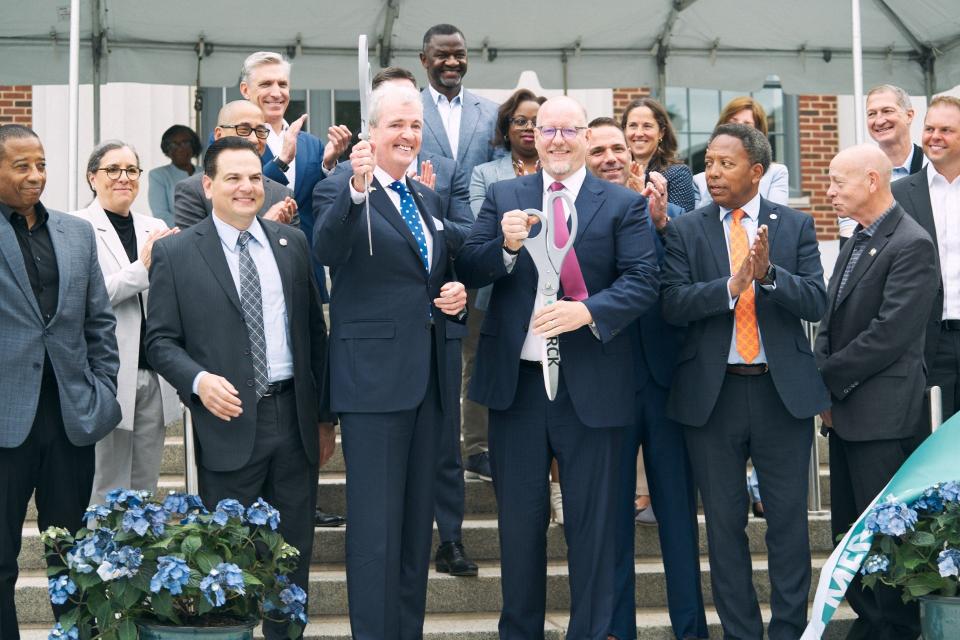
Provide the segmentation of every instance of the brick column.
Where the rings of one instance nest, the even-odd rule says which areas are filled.
[[[837,217],[826,195],[829,184],[828,170],[830,161],[840,151],[837,128],[837,96],[821,95],[800,95],[798,99],[798,108],[801,168],[801,190],[809,197],[810,203],[809,211],[814,217],[819,240],[832,240],[838,237]]]
[[[649,87],[641,87],[637,88],[617,88],[613,89],[613,117],[619,122],[623,112],[628,104],[632,101],[639,98],[648,96],[652,93]]]
[[[32,86],[18,86],[0,85],[0,124],[21,124],[27,126],[32,126]]]

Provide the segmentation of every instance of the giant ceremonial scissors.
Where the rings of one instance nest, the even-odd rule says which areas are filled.
[[[557,243],[557,230],[552,214],[546,214],[535,209],[528,209],[524,211],[527,215],[537,217],[541,225],[541,231],[536,236],[526,238],[523,243],[538,270],[537,297],[537,308],[541,308],[557,301],[560,284],[560,275],[564,259],[572,247],[577,233],[577,214],[573,199],[564,191],[550,191],[547,197],[546,210],[552,212],[558,198],[564,201],[569,212],[570,229],[567,241],[560,247]],[[560,365],[559,335],[549,338],[542,338],[543,344],[541,358],[546,393],[551,402],[555,398],[559,379]]]
[[[359,87],[360,103],[360,118],[361,130],[359,140],[369,140],[369,126],[368,122],[370,95],[372,93],[368,55],[367,38],[365,34],[359,35],[358,52]],[[370,215],[369,190],[369,183],[370,179],[369,174],[364,176],[365,204],[365,210],[368,238],[369,254],[373,256],[372,243],[372,231]]]

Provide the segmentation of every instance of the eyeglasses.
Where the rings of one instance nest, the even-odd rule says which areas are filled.
[[[247,124],[227,125],[229,124],[219,124],[219,128],[233,128],[238,136],[245,137],[249,136],[251,133],[255,133],[257,138],[265,141],[269,135],[269,130],[264,124],[257,127],[253,127]]]
[[[510,123],[520,129],[532,128],[536,128],[536,119],[531,120],[521,116],[519,117],[511,118]]]
[[[564,139],[571,140],[576,138],[580,131],[588,129],[585,127],[564,127],[560,128],[547,126],[536,127],[542,136],[549,140],[553,140],[558,132],[561,134]]]
[[[192,140],[175,140],[169,142],[169,148],[188,148],[192,147]]]
[[[109,167],[96,169],[99,172],[104,172],[109,179],[116,180],[120,178],[121,173],[125,173],[128,179],[132,181],[137,181],[143,172],[139,167],[131,167],[123,168],[115,166],[111,166]]]

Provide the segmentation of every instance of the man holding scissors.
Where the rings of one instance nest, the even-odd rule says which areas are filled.
[[[549,522],[548,479],[550,460],[555,456],[560,465],[570,577],[571,611],[567,637],[605,639],[613,607],[613,526],[619,440],[624,427],[635,420],[633,351],[627,327],[656,301],[658,290],[658,269],[644,197],[589,175],[584,164],[589,135],[584,108],[571,98],[558,96],[545,102],[539,111],[536,143],[544,171],[493,185],[456,263],[458,276],[469,289],[494,283],[490,305],[483,325],[469,398],[490,408],[489,438],[493,477],[498,502],[502,565],[503,608],[499,625],[501,639],[542,637],[545,611],[546,567],[546,530]],[[560,357],[552,401],[545,386],[545,373]],[[559,280],[556,302],[540,288],[546,275]],[[546,342],[558,337],[559,356],[552,350],[545,366]],[[543,245],[535,254],[545,259],[538,265],[527,248],[538,241]],[[541,211],[546,226],[525,212],[525,208]],[[566,245],[574,234],[571,250],[566,252],[555,247]],[[558,190],[567,197],[549,197]]]

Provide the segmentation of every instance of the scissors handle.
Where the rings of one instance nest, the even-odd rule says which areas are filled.
[[[541,231],[536,237],[524,239],[524,245],[528,250],[542,276],[545,270],[540,266],[542,261],[544,268],[548,266],[553,273],[559,275],[565,256],[571,249],[576,238],[578,222],[574,201],[565,191],[552,191],[548,193],[546,205],[547,212],[543,212],[533,209],[528,209],[523,212],[539,219],[541,226]],[[558,246],[556,240],[558,231],[553,214],[553,210],[557,199],[564,200],[570,213],[570,226],[569,235],[564,245]]]

